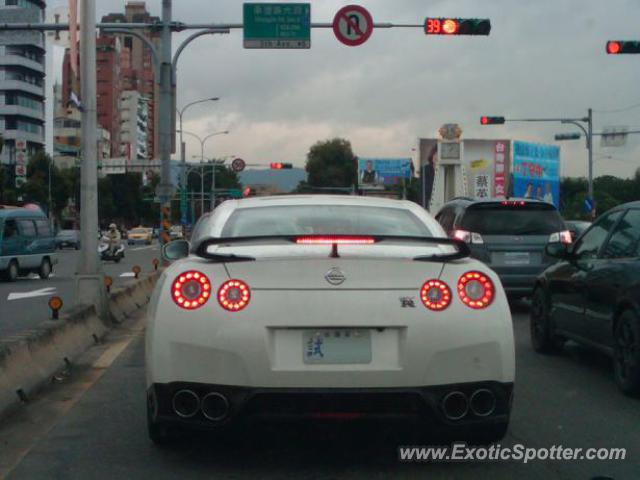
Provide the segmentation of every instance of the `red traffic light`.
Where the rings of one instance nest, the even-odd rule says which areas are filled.
[[[615,55],[620,54],[640,54],[640,41],[634,41],[608,41],[606,45],[606,53]]]
[[[442,29],[445,34],[457,34],[459,30],[459,24],[456,20],[452,19],[446,19],[442,24]]]
[[[619,54],[621,50],[621,46],[620,42],[614,41],[609,41],[606,46],[606,50],[608,54]]]
[[[505,123],[505,119],[504,117],[486,116],[482,116],[480,120],[481,125],[488,125],[503,124]]]
[[[292,169],[293,167],[294,166],[290,163],[289,163],[274,162],[270,164],[270,168],[273,169],[277,170],[288,169]]]
[[[424,28],[425,34],[430,35],[489,35],[491,28],[490,19],[464,18],[436,18],[428,17],[425,21]]]

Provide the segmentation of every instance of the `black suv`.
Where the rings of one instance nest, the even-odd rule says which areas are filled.
[[[559,213],[554,205],[541,201],[526,199],[475,200],[470,198],[456,198],[443,206],[435,217],[450,237],[464,240],[471,248],[472,256],[485,263],[499,275],[506,293],[512,298],[529,296],[533,289],[537,276],[556,260],[544,254],[547,243],[571,243],[571,237]]]

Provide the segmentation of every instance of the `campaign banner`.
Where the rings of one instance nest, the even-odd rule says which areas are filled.
[[[560,198],[560,150],[558,146],[515,141],[513,145],[513,197],[530,198],[546,201],[558,207]]]
[[[500,198],[506,196],[509,170],[510,148],[510,140],[504,140],[468,139],[463,141],[464,153],[462,163],[466,170],[466,188],[469,196],[477,200],[485,200],[496,197]]]
[[[412,162],[410,158],[390,158],[386,159],[380,158],[358,158],[358,180],[360,188],[383,188],[386,186],[401,185],[401,179],[407,179],[411,178],[412,172],[411,166]]]

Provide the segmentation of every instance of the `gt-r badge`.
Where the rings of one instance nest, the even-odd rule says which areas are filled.
[[[414,297],[401,297],[399,298],[401,305],[402,308],[415,308],[415,304]]]
[[[328,283],[335,286],[340,285],[345,282],[346,278],[343,272],[339,268],[335,267],[328,271],[325,275],[325,279],[326,279]]]

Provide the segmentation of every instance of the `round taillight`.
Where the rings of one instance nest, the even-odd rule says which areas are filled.
[[[465,273],[461,276],[458,282],[458,294],[462,302],[470,308],[479,309],[485,308],[491,304],[495,295],[495,290],[493,282],[483,273],[475,271]]]
[[[428,309],[436,311],[443,310],[448,307],[451,301],[451,289],[442,281],[433,279],[425,282],[421,289],[421,299],[423,303]]]
[[[207,302],[211,294],[211,284],[208,278],[203,273],[196,271],[189,271],[177,276],[172,285],[172,297],[175,303],[180,307],[189,310],[199,308]]]
[[[225,309],[232,312],[239,311],[245,308],[249,302],[251,297],[250,290],[247,284],[240,280],[233,279],[223,283],[218,292],[218,300],[220,305]]]

